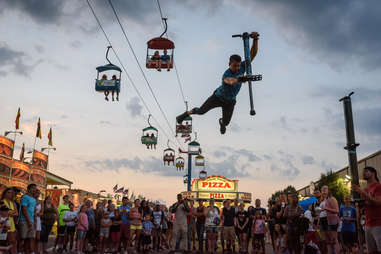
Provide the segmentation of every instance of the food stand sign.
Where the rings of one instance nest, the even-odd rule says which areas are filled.
[[[201,179],[197,179],[194,185],[197,191],[221,192],[236,192],[238,188],[238,185],[237,180],[231,180],[224,177],[218,176],[209,176],[209,177]]]
[[[40,168],[47,169],[48,160],[48,156],[45,154],[36,150],[34,150],[33,153],[32,165]]]

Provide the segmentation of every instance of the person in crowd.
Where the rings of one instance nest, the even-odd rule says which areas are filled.
[[[57,240],[58,252],[62,252],[64,249],[66,252],[66,247],[67,239],[65,236],[66,228],[65,221],[64,223],[63,217],[66,212],[70,210],[69,207],[69,203],[70,203],[68,195],[64,195],[63,198],[63,203],[60,204],[57,209],[59,214],[58,228],[57,233]]]
[[[80,210],[78,216],[77,235],[77,250],[78,254],[82,254],[83,253],[85,240],[86,234],[89,228],[89,221],[86,213],[87,207],[86,205],[82,205],[80,208]]]
[[[106,204],[103,199],[102,201],[98,202],[97,201],[95,212],[94,210],[95,218],[95,235],[99,236],[101,228],[101,222],[104,216],[104,213],[108,211],[108,207],[107,209]],[[98,248],[101,244],[98,236],[97,243],[98,241],[98,246],[97,244]]]
[[[325,234],[325,241],[328,254],[332,253],[334,250],[334,253],[339,253],[340,249],[338,238],[337,230],[339,225],[339,206],[337,201],[335,197],[333,197],[329,191],[329,190],[328,186],[323,186],[321,189],[322,194],[326,197],[324,204],[323,209],[326,213],[327,223],[327,230]]]
[[[18,210],[16,205],[14,201],[15,195],[13,188],[8,187],[10,188],[5,188],[1,196],[1,201],[5,203],[3,204],[9,209],[8,213],[8,217],[10,225],[10,228],[8,229],[7,236],[7,240],[10,246],[11,246],[10,251],[11,254],[16,254],[17,252],[17,237],[16,233],[15,220],[18,216]]]
[[[248,213],[244,210],[244,205],[245,204],[241,203],[238,210],[236,214],[235,222],[236,232],[238,233],[239,243],[239,252],[242,253],[246,253],[247,251],[247,235],[248,231],[249,217]]]
[[[34,192],[34,197],[36,200],[36,205],[35,216],[36,222],[35,229],[36,231],[34,243],[34,252],[36,253],[40,253],[40,244],[41,226],[41,217],[43,214],[43,207],[42,202],[39,198],[41,194],[40,190],[36,189],[35,194]]]
[[[153,250],[155,251],[159,251],[160,247],[160,243],[162,232],[163,223],[164,219],[164,213],[161,209],[160,206],[160,202],[156,202],[156,204],[154,209],[152,212],[152,218],[153,224],[154,226],[152,230],[153,244]]]
[[[195,201],[191,200],[189,202],[189,211],[187,214],[187,247],[188,251],[192,251],[191,250],[195,251],[196,249],[195,245],[196,241],[195,242],[196,236],[196,231],[195,214],[194,210],[195,210],[194,206],[194,202]],[[192,244],[192,250],[191,247],[191,242]]]
[[[121,240],[121,242],[124,246],[124,250],[126,254],[127,250],[127,249],[130,245],[130,221],[129,214],[131,207],[129,204],[129,201],[127,197],[123,197],[122,200],[122,205],[118,207],[118,212],[119,210],[122,219],[122,223],[120,226]]]
[[[301,248],[299,230],[299,219],[301,215],[303,210],[302,209],[298,204],[298,199],[296,193],[292,193],[290,194],[289,195],[289,205],[285,208],[284,213],[284,217],[286,218],[287,222],[287,242],[288,250],[289,250],[291,254],[300,254],[301,252]]]
[[[34,196],[37,189],[35,184],[29,184],[27,188],[27,192],[22,198],[20,203],[21,205],[21,210],[19,220],[19,235],[21,242],[19,243],[23,246],[25,254],[29,254],[34,251],[33,244],[35,236],[35,228],[34,224],[35,222],[35,218],[36,200]]]
[[[305,253],[316,253],[320,251],[318,246],[319,242],[315,227],[314,220],[315,217],[314,206],[312,203],[304,213],[303,215],[308,221],[308,228],[306,233],[304,237],[304,245]]]
[[[249,248],[249,244],[252,237],[251,237],[252,235],[252,231],[251,233],[252,227],[252,225],[254,218],[255,217],[250,215],[253,214],[254,206],[249,206],[247,210],[248,218],[249,219],[248,224],[248,228],[246,245],[246,250],[250,249]]]
[[[343,248],[346,253],[350,253],[353,245],[357,243],[356,226],[356,210],[351,204],[351,199],[348,195],[344,199],[344,206],[340,207],[340,210],[339,215],[342,222],[342,227],[341,231],[343,243]]]
[[[206,208],[203,204],[203,200],[202,199],[198,199],[198,207],[194,210],[196,218],[196,226],[198,242],[198,246],[199,252],[203,252],[204,248],[204,242],[205,222],[206,218],[205,216],[206,212]]]
[[[161,70],[161,62],[162,64],[160,53],[159,55],[159,51],[155,51],[153,56],[151,58],[152,62],[153,60],[154,66],[158,69],[156,70],[160,72]]]
[[[86,251],[90,250],[88,248],[89,242],[92,247],[93,250],[96,249],[97,245],[98,236],[96,232],[95,213],[94,209],[93,208],[93,202],[90,200],[86,200],[85,204],[86,208],[87,208],[85,212],[87,216],[88,222],[88,228],[85,235],[85,239],[83,247],[84,250]]]
[[[154,227],[154,226],[151,220],[151,216],[147,214],[144,218],[144,220],[142,224],[143,236],[142,243],[143,247],[143,251],[148,251],[150,247],[150,245],[152,241],[152,231]]]
[[[253,250],[255,250],[259,253],[265,253],[265,234],[267,233],[267,229],[265,224],[265,220],[259,209],[255,215],[252,225],[252,235],[253,241],[252,239],[253,246]],[[259,243],[260,247],[257,246]]]
[[[138,211],[140,211],[140,200],[138,199],[137,198],[134,202],[134,207],[130,209],[130,217],[131,221],[130,230],[130,239],[134,239],[133,238],[135,234],[135,241],[134,246],[136,250],[139,250],[140,245],[139,247],[140,242],[139,242],[142,229],[142,213]]]
[[[9,218],[9,208],[5,205],[3,201],[0,201],[0,247],[3,248],[8,251],[11,247],[8,242],[7,239],[8,231],[11,227],[10,221]],[[1,253],[1,248],[0,251]]]
[[[110,220],[115,214],[115,212],[116,208],[114,204],[110,204],[109,206],[108,204],[107,210],[109,213]]]
[[[217,206],[215,206],[215,200],[211,199],[209,203],[210,205],[205,209],[206,215],[206,219],[205,223],[206,229],[206,234],[208,242],[208,249],[210,254],[216,253],[217,247],[218,231],[218,227],[220,224],[220,212]]]
[[[99,235],[99,245],[100,243],[98,250],[103,254],[105,250],[106,242],[109,238],[110,230],[111,225],[112,227],[112,222],[109,215],[110,215],[108,211],[106,211],[101,221],[101,225]]]
[[[164,215],[163,218],[162,230],[161,239],[161,248],[162,248],[170,249],[169,241],[169,237],[168,237],[170,232],[169,227],[169,219],[168,210],[167,210],[165,205],[161,205],[160,208]]]
[[[163,55],[161,56],[161,60],[165,66],[166,64],[167,66],[167,71],[170,71],[171,57],[168,55],[167,50],[168,49],[164,49],[163,51]]]
[[[231,202],[230,200],[226,200],[225,205],[222,211],[222,215],[223,229],[224,240],[226,241],[226,250],[235,252],[235,236],[236,238],[234,225],[235,215],[235,211],[234,207],[231,206]]]
[[[52,204],[52,200],[50,196],[47,196],[44,201],[43,204],[43,213],[41,217],[41,233],[40,240],[42,244],[42,250],[43,254],[47,254],[47,245],[49,237],[49,235],[55,222],[58,221],[59,215],[57,208]]]
[[[69,205],[69,211],[66,212],[63,217],[63,221],[65,222],[66,228],[66,238],[68,239],[69,245],[69,251],[73,251],[74,235],[75,235],[76,227],[78,220],[78,216],[77,212],[74,211],[74,204],[70,202]]]
[[[381,253],[381,184],[378,179],[377,170],[373,167],[368,166],[364,168],[363,175],[364,180],[366,180],[367,184],[366,188],[363,189],[356,185],[352,185],[352,189],[356,192],[360,194],[361,199],[365,201],[364,211],[365,213],[365,237],[367,248],[368,253],[372,254],[375,253]]]
[[[275,224],[274,227],[274,233],[273,237],[274,241],[274,253],[277,254],[290,254],[289,250],[288,252],[287,241],[287,235],[280,224]]]
[[[141,202],[141,204],[139,208],[139,211],[142,215],[144,219],[145,217],[145,215],[151,215],[152,213],[152,211],[147,201],[143,199]]]
[[[323,193],[323,189],[324,185],[321,189],[320,194],[321,192],[320,202],[318,208],[319,214],[318,225],[320,229],[321,240],[320,247],[320,248],[323,253],[327,253],[328,252],[327,247],[327,238],[328,226],[327,213],[325,209],[324,208],[326,204],[326,201],[328,197],[328,191],[325,190]]]
[[[110,228],[111,248],[111,252],[115,253],[118,252],[119,244],[120,246],[121,232],[122,218],[120,213],[117,209],[114,211],[114,215],[115,216],[111,217],[112,224]]]
[[[177,194],[177,202],[171,206],[170,211],[174,214],[173,229],[173,238],[174,244],[173,242],[172,247],[176,250],[186,250],[185,245],[186,236],[187,228],[187,223],[186,216],[189,211],[188,200],[184,199],[183,199],[181,194]]]

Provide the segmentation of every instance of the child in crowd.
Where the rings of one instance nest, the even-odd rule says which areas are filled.
[[[256,212],[254,220],[252,224],[252,231],[251,229],[253,240],[253,247],[254,253],[260,253],[259,251],[264,249],[265,245],[265,239],[264,239],[266,232],[267,234],[267,229],[265,223],[265,221],[261,213],[262,212],[258,210]],[[256,243],[259,243],[260,245],[260,249],[257,248]],[[256,252],[255,251],[257,249],[259,250]]]
[[[8,212],[9,212],[9,208],[2,202],[0,205],[0,249],[0,253],[2,249],[3,250],[8,250],[12,247],[9,245],[8,246],[7,237],[7,233],[10,228],[11,225],[10,224]]]
[[[111,218],[112,222],[112,224],[110,228],[111,242],[112,242],[111,251],[112,252],[114,253],[117,252],[120,243],[121,233],[121,229],[122,219],[119,210],[116,209],[114,212],[114,216]]]
[[[79,212],[78,217],[77,236],[77,248],[78,254],[83,254],[84,240],[86,236],[86,232],[88,231],[88,218],[86,213],[87,207],[86,205],[82,205]]]
[[[70,244],[70,251],[73,251],[73,245],[75,232],[77,221],[78,223],[78,217],[77,212],[74,211],[74,205],[73,203],[69,203],[69,208],[70,210],[65,213],[63,217],[66,227],[66,237]]]
[[[274,241],[274,246],[275,254],[289,254],[289,252],[287,246],[287,236],[284,231],[280,224],[275,224],[274,229],[274,233],[273,237]]]
[[[144,221],[142,225],[143,229],[143,251],[148,251],[149,249],[150,243],[151,245],[151,240],[152,230],[154,226],[152,222],[151,221],[151,217],[150,215],[146,215],[144,219]]]
[[[110,229],[111,225],[112,227],[112,222],[109,216],[109,212],[107,211],[105,212],[104,213],[103,217],[101,220],[101,225],[100,229],[99,236],[100,249],[101,253],[104,253],[105,247],[106,242],[109,237]]]

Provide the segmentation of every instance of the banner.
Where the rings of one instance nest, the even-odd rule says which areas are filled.
[[[218,191],[227,192],[236,192],[238,189],[238,181],[236,180],[231,180],[224,177],[218,176],[211,176],[201,179],[196,179],[196,181],[193,186],[192,190],[203,191],[220,192]]]
[[[58,189],[47,189],[46,192],[46,196],[50,196],[52,200],[52,204],[53,204],[57,207],[59,205],[60,201],[61,193],[62,195],[62,190]]]
[[[7,159],[7,158],[0,157],[0,176],[3,176],[10,177],[10,173],[11,169],[12,161],[11,159]]]
[[[7,157],[12,158],[14,147],[14,141],[3,136],[0,136],[0,155],[3,155]]]
[[[34,150],[33,153],[32,165],[43,169],[47,169],[48,160],[48,156],[45,154],[36,150]]]
[[[13,178],[20,179],[25,181],[29,181],[30,172],[30,168],[29,165],[18,161],[13,161],[12,168],[12,172],[11,177]]]
[[[31,178],[30,176],[30,181],[38,185],[40,185],[45,186],[46,178],[46,172],[43,170],[35,168],[32,167]]]
[[[12,179],[10,181],[10,186],[15,187],[17,187],[21,189],[26,190],[28,185],[29,184],[21,181],[16,180]]]
[[[237,197],[236,193],[231,193],[227,192],[223,193],[204,192],[199,192],[198,194],[198,198],[203,199],[221,199],[225,200],[228,199],[235,200]]]
[[[250,193],[238,193],[238,199],[241,200],[249,202],[251,202],[252,198],[252,194]]]

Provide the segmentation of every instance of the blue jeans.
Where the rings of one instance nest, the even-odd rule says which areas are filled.
[[[205,229],[205,224],[202,224],[196,223],[197,237],[198,237],[199,249],[200,252],[203,252],[204,235]]]

